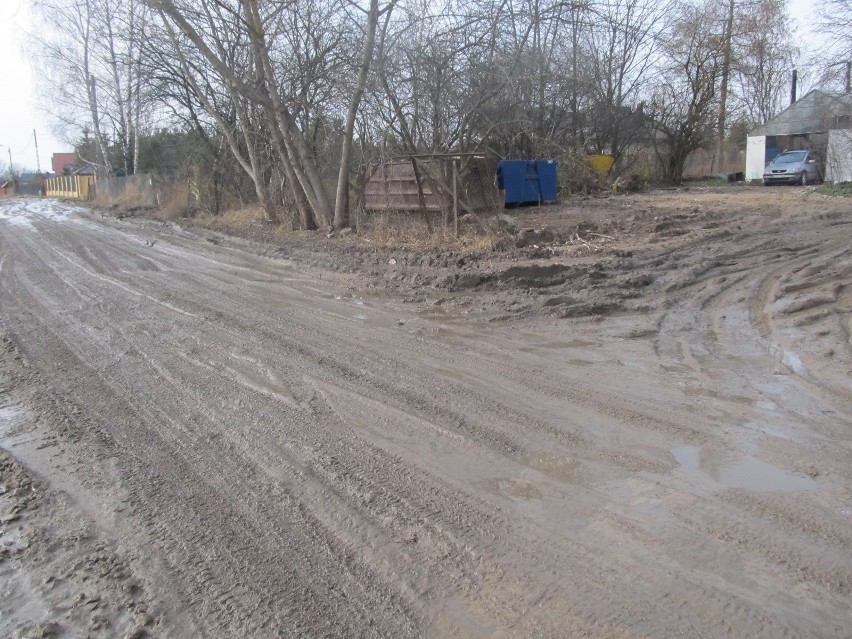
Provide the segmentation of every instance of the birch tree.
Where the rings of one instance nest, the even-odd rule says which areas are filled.
[[[147,28],[148,8],[139,0],[41,0],[34,5],[43,22],[50,26],[37,33],[38,53],[46,62],[43,91],[65,106],[60,117],[78,139],[84,131],[93,131],[98,157],[89,159],[107,174],[119,169],[124,174],[134,174],[138,151],[138,141],[145,112],[150,104],[141,70],[141,51]],[[113,146],[119,150],[116,156],[110,151]]]

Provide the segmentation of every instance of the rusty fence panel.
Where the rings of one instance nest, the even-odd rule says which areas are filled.
[[[376,167],[365,185],[364,206],[367,211],[407,211],[440,212],[446,214],[455,209],[465,212],[475,212],[500,208],[500,193],[496,183],[496,161],[485,157],[460,154],[413,156],[391,160]]]

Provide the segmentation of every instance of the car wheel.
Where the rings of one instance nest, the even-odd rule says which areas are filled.
[[[807,176],[807,173],[803,170],[799,177],[798,184],[804,186],[808,184]]]

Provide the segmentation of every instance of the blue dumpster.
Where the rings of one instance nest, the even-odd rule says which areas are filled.
[[[505,205],[512,205],[528,203],[539,203],[556,200],[557,188],[557,162],[553,160],[501,160],[498,165],[498,186],[505,191]]]

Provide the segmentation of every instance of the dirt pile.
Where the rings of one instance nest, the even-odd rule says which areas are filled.
[[[778,220],[801,206],[803,198],[820,199],[820,207],[833,204],[842,208],[844,203],[795,190],[766,192],[754,187],[729,187],[686,189],[620,196],[574,199],[563,205],[516,209],[495,218],[495,224],[506,231],[505,240],[484,251],[428,250],[375,246],[357,234],[328,238],[323,233],[282,236],[261,223],[239,228],[238,238],[198,228],[194,230],[215,244],[249,242],[252,250],[267,256],[282,257],[333,271],[364,276],[370,289],[395,291],[411,300],[441,304],[484,319],[542,315],[559,317],[601,315],[660,307],[658,293],[686,285],[714,267],[715,262],[706,256],[725,252],[728,245],[742,242],[745,236],[770,220]],[[673,268],[678,274],[678,282],[670,281]]]

